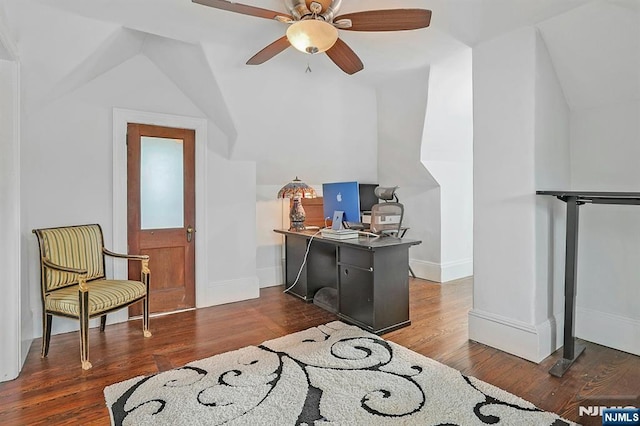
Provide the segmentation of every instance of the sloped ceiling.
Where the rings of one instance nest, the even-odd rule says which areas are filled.
[[[448,0],[402,0],[391,3],[386,0],[344,0],[340,13],[368,10],[395,8],[430,8],[433,12],[432,26],[428,29],[388,33],[369,33],[341,31],[341,36],[361,57],[367,70],[372,72],[413,68],[426,65],[433,50],[438,51],[438,45],[445,36],[432,34],[438,32],[472,46],[482,41],[527,25],[531,25],[586,3],[588,0]],[[38,0],[42,3],[96,19],[115,22],[129,28],[188,42],[221,43],[233,46],[241,52],[245,61],[257,51],[285,33],[286,25],[277,22],[215,9],[193,3],[189,0]],[[285,12],[283,0],[242,0],[243,3]]]
[[[640,83],[639,50],[640,0],[398,0],[391,3],[387,0],[344,0],[340,13],[365,10],[412,7],[427,8],[433,10],[432,27],[422,30],[386,33],[369,33],[341,31],[341,38],[354,49],[364,62],[366,69],[350,78],[364,82],[368,75],[391,74],[401,70],[425,67],[447,53],[449,46],[458,42],[471,46],[524,26],[537,26],[543,35],[569,103],[573,109],[638,98]],[[245,67],[244,62],[256,52],[283,34],[286,27],[279,22],[218,10],[193,3],[189,0],[35,0],[41,3],[87,17],[116,24],[138,31],[188,43],[211,43],[225,46],[233,53],[226,59],[225,67]],[[283,0],[241,0],[244,4],[285,11]],[[301,53],[287,51],[270,60],[300,66]]]
[[[230,145],[228,149],[231,150],[237,137],[237,132],[216,80],[211,71],[204,53],[199,45],[182,42],[126,28],[119,28],[103,41],[97,48],[62,79],[53,88],[38,104],[44,105],[77,89],[110,70],[139,54],[145,55],[184,93],[197,105],[200,110],[220,128],[227,137]]]
[[[640,99],[640,13],[638,9],[640,2],[635,2],[634,8],[623,2],[608,2],[596,1],[572,10],[541,23],[539,27],[550,54],[567,101],[571,109],[581,109],[614,103]]]

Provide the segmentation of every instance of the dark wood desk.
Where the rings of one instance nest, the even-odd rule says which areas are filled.
[[[563,358],[557,361],[555,365],[549,370],[550,375],[561,377],[584,350],[584,346],[575,343],[574,332],[575,305],[577,262],[579,206],[587,203],[596,204],[640,205],[640,192],[600,192],[578,191],[536,191],[537,194],[554,196],[567,204],[566,234],[565,269],[565,297],[563,351]]]
[[[320,233],[315,231],[296,232],[281,230],[274,230],[285,236],[286,263],[285,288],[291,287],[295,281],[309,246],[306,262],[301,272],[298,281],[288,292],[310,303],[320,289],[333,289],[337,297],[336,314],[342,319],[373,333],[382,334],[410,324],[409,314],[408,249],[422,241],[389,237],[378,238],[362,236],[356,239],[339,240],[322,237]]]

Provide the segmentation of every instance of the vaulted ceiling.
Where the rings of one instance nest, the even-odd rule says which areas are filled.
[[[369,33],[342,31],[340,36],[361,57],[366,69],[350,78],[364,80],[369,76],[428,66],[461,44],[472,47],[484,41],[524,26],[536,26],[543,36],[569,104],[573,108],[586,108],[601,104],[640,98],[640,0],[398,0],[391,3],[387,0],[343,0],[341,13],[377,9],[415,7],[432,9],[433,15],[431,27],[421,30],[387,33]],[[86,17],[96,21],[187,43],[224,45],[228,53],[223,59],[225,68],[245,67],[244,62],[259,50],[284,34],[286,25],[278,22],[215,9],[183,0],[31,0],[57,10]],[[269,67],[286,64],[304,71],[308,63],[328,72],[341,72],[324,56],[311,58],[291,48],[259,67]],[[247,4],[285,12],[283,0],[242,0]],[[0,42],[0,57],[8,55]]]

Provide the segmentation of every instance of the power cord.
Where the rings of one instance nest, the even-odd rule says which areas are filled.
[[[296,285],[299,280],[302,271],[306,263],[308,254],[309,253],[311,244],[315,236],[316,236],[321,233],[321,230],[318,230],[317,232],[312,235],[308,242],[306,250],[304,255],[302,264],[301,265],[295,280],[293,284],[289,287],[282,291],[286,292],[292,289]]]
[[[292,289],[298,282],[302,271],[306,263],[311,244],[313,240],[317,235],[321,233],[322,229],[320,229],[312,235],[309,240],[306,249],[303,259],[302,263],[297,274],[296,278],[291,286],[290,286],[282,291],[286,292]],[[358,235],[364,235],[373,237],[377,238],[381,237],[381,235],[369,232],[363,231],[358,231]],[[327,220],[330,218],[325,218],[325,228],[327,228]]]
[[[372,232],[362,231],[358,231],[358,234],[361,235],[372,237],[376,237],[377,238],[381,237],[381,234],[377,234]]]

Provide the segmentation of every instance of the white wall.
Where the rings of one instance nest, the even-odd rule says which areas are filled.
[[[20,255],[21,251],[20,220],[20,67],[16,46],[6,24],[4,10],[0,6],[0,236],[0,269],[4,277],[0,286],[3,296],[0,301],[0,322],[3,326],[0,330],[0,382],[16,378],[28,352],[28,345],[23,343],[23,337],[20,330],[26,308],[21,292],[21,276]]]
[[[257,187],[256,210],[256,236],[257,240],[256,249],[257,274],[261,288],[280,285],[285,282],[284,261],[285,256],[284,249],[284,237],[280,234],[275,233],[273,229],[289,229],[289,199],[275,199],[278,192],[283,185],[261,185]],[[318,185],[306,182],[318,190]]]
[[[570,155],[570,120],[569,107],[546,44],[538,32],[536,32],[535,123],[535,190],[571,188]],[[535,244],[536,250],[535,263],[536,267],[534,323],[541,334],[539,354],[550,353],[562,344],[564,317],[564,260],[566,211],[564,203],[548,196],[536,196],[536,226]]]
[[[207,221],[207,287],[204,299],[197,303],[198,308],[202,307],[259,297],[259,283],[256,271],[256,253],[252,248],[258,244],[255,225],[256,211],[256,174],[255,163],[248,161],[233,161],[211,154],[209,158],[208,165],[207,200],[208,198]]]
[[[536,271],[535,232],[536,223],[535,166],[535,131],[536,31],[531,28],[524,28],[480,44],[473,50],[474,122],[474,273],[473,308],[469,315],[469,338],[534,361],[539,361],[548,354],[540,353],[540,334],[536,327],[535,308]]]
[[[315,189],[321,195],[322,183],[340,181],[377,182],[377,112],[374,88],[356,82],[344,73],[336,73],[331,63],[328,69],[312,63],[313,72],[305,72],[305,66],[298,68],[274,60],[258,67],[224,68],[219,63],[229,60],[233,52],[228,52],[223,46],[205,45],[205,49],[233,116],[234,122],[240,131],[234,143],[231,158],[235,161],[250,161],[256,163],[256,188],[255,211],[257,273],[261,287],[280,285],[284,282],[282,266],[283,237],[272,229],[288,228],[288,206],[276,198],[279,189],[297,176]],[[328,58],[314,57],[315,62]]]
[[[106,245],[113,247],[112,211],[113,171],[111,108],[114,104],[141,111],[153,110],[173,114],[198,117],[201,113],[145,56],[138,56],[94,80],[89,84],[47,106],[38,109],[24,119],[23,144],[23,196],[26,200],[23,217],[25,229],[83,223],[100,223],[104,228]],[[254,256],[244,250],[223,244],[226,233],[235,231],[239,234],[247,232],[241,220],[252,222],[253,202],[245,202],[252,199],[252,168],[241,167],[241,176],[248,176],[249,182],[235,175],[233,166],[229,166],[214,153],[210,153],[208,165],[207,198],[211,204],[208,209],[210,223],[228,223],[224,227],[208,225],[209,235],[198,236],[209,241],[208,282],[196,284],[207,286],[255,275]],[[28,242],[30,249],[28,286],[31,290],[31,305],[37,320],[40,314],[39,278],[35,237]],[[230,196],[219,192],[217,186],[224,178],[234,178],[240,187],[247,185],[246,189]],[[53,333],[75,330],[78,322],[56,318]],[[126,319],[126,312],[113,315],[109,322]],[[41,325],[36,319],[33,337],[41,334]],[[232,209],[220,209],[220,200],[224,200]],[[236,213],[237,204],[244,204],[243,209]]]
[[[21,353],[21,340],[20,325],[21,321],[20,266],[20,157],[19,134],[19,68],[17,62],[4,60],[0,60],[0,227],[0,270],[4,276],[0,285],[3,294],[0,300],[0,318],[3,325],[0,329],[0,382],[16,378],[25,357]],[[3,45],[1,37],[0,45]]]
[[[450,55],[432,63],[429,80],[429,93],[420,159],[440,186],[441,233],[440,250],[440,274],[435,281],[444,282],[473,275],[473,100],[472,77],[472,53],[470,48],[461,44]]]
[[[597,191],[625,191],[638,192],[640,183],[637,162],[640,152],[640,106],[640,8],[632,2],[593,1],[570,12],[555,17],[539,24],[570,109],[568,116],[570,140],[570,153],[557,151],[547,159],[546,172],[556,171],[537,183],[540,189],[567,189]],[[640,294],[637,284],[639,244],[640,209],[631,206],[587,205],[580,207],[577,290],[575,333],[580,338],[640,355],[640,318],[633,302]],[[538,265],[546,272],[556,288],[564,281],[564,203],[551,199],[539,201],[540,217],[547,221],[539,228],[547,231],[538,245],[541,257]],[[563,310],[557,292],[553,302],[556,313]],[[543,149],[551,154],[553,134],[546,132],[549,144]],[[543,252],[551,253],[547,260],[542,256]]]
[[[410,254],[410,264],[416,276],[439,282],[444,282],[472,275],[472,202],[473,196],[472,165],[473,123],[471,49],[457,42],[450,42],[447,49],[432,61],[430,68],[420,68],[396,73],[395,77],[377,84],[378,103],[379,165],[379,183],[388,186],[399,185],[398,195],[405,208],[404,224],[411,228],[405,237],[422,240],[422,244],[412,247]]]
[[[640,206],[594,205],[585,205],[580,208],[577,285],[576,335],[581,338],[628,352],[640,355],[640,310],[638,309],[640,264]],[[571,111],[571,176],[574,189],[601,191],[627,191],[638,192],[640,188],[640,171],[638,167],[640,151],[640,100]]]
[[[378,120],[378,164],[379,184],[383,186],[399,186],[397,193],[399,200],[405,207],[404,225],[410,228],[405,237],[420,240],[422,244],[411,248],[409,254],[411,267],[417,276],[434,280],[439,277],[440,259],[441,218],[440,213],[440,189],[437,182],[420,161],[420,154],[429,86],[429,68],[420,68],[414,70],[398,72],[396,77],[379,83],[377,90]]]
[[[112,29],[98,24],[95,33],[88,30],[91,26],[85,18],[66,19],[64,28],[54,28],[56,23],[36,8],[19,27],[23,34],[24,82],[28,92],[22,124],[21,162],[22,204],[21,226],[25,250],[22,288],[26,291],[33,317],[33,329],[23,329],[23,333],[31,338],[41,336],[41,309],[36,239],[29,231],[33,228],[83,223],[100,223],[103,227],[106,245],[112,247],[114,233],[123,231],[113,229],[113,142],[112,107],[169,115],[200,118],[208,123],[208,137],[202,151],[206,154],[205,213],[196,219],[206,224],[207,233],[198,234],[198,239],[206,241],[205,272],[203,282],[197,282],[198,306],[224,303],[258,296],[255,252],[245,248],[255,244],[255,164],[247,161],[231,161],[218,155],[221,140],[226,141],[226,136],[184,92],[186,86],[171,72],[172,79],[144,51],[121,62],[109,56],[111,51],[104,48],[104,39],[112,34]],[[74,74],[73,82],[80,83],[52,98],[48,93],[55,92],[56,82],[67,83],[67,74],[75,70],[84,69],[91,78],[81,78]],[[51,55],[51,49],[68,45],[66,39],[81,39],[78,50],[57,51],[65,61],[63,67]],[[55,318],[52,332],[58,333],[77,329],[77,321]],[[91,58],[102,65],[88,69],[82,64],[86,57],[102,50],[106,56]],[[168,44],[164,55],[169,58],[181,58],[181,45]],[[126,310],[110,316],[109,323],[126,319]],[[32,37],[34,28],[51,33],[48,38]],[[162,48],[162,39],[154,39],[153,54]],[[49,61],[38,63],[44,55]]]
[[[540,361],[561,345],[563,324],[565,205],[553,198],[533,195],[537,189],[563,189],[617,191],[637,191],[640,175],[637,171],[640,108],[638,102],[625,102],[594,108],[570,110],[552,60],[544,42],[535,29],[523,29],[479,45],[474,51],[475,123],[475,186],[474,307],[470,314],[470,337],[533,361]],[[640,294],[637,286],[640,227],[640,214],[635,207],[584,205],[580,211],[576,336],[625,351],[639,353],[640,318],[635,302]]]

